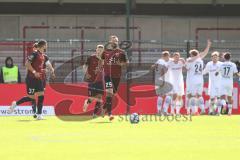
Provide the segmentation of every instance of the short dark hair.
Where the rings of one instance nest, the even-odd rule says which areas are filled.
[[[40,48],[46,45],[47,43],[47,41],[45,40],[39,40],[37,44],[38,47]]]
[[[224,59],[226,60],[230,60],[231,58],[231,53],[230,52],[226,52],[224,55]]]

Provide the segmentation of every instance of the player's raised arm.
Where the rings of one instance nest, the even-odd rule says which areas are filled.
[[[200,52],[199,56],[200,58],[204,58],[208,53],[212,43],[209,38],[207,41],[207,45],[203,52]]]

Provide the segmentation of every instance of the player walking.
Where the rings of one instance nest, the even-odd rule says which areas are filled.
[[[173,87],[172,93],[173,97],[173,102],[171,110],[171,114],[175,114],[174,110],[176,107],[176,114],[178,115],[180,114],[180,110],[183,104],[182,99],[183,94],[184,96],[184,88],[183,71],[183,67],[185,66],[185,62],[183,58],[180,58],[180,54],[179,52],[175,52],[174,54],[173,52],[173,60],[170,61],[168,65],[168,70],[169,70],[172,82],[171,83]]]
[[[114,35],[111,35],[109,39],[109,44],[111,44],[111,49],[105,48],[105,49],[102,55],[102,59],[104,59],[104,75],[106,94],[106,101],[103,108],[107,111],[110,120],[113,120],[114,117],[112,115],[112,100],[114,95],[117,91],[120,81],[122,70],[122,66],[126,65],[127,61],[127,59],[124,51],[118,47],[119,43],[118,37]]]
[[[22,98],[16,102],[17,101],[13,101],[11,106],[10,107],[10,113],[12,113],[16,107],[16,106],[26,102],[30,102],[34,103],[34,97],[35,93],[38,97],[37,110],[37,120],[41,120],[43,119],[42,112],[44,97],[44,83],[43,85],[44,78],[44,74],[45,70],[44,69],[44,65],[48,59],[47,59],[45,54],[47,47],[47,42],[44,40],[40,40],[38,43],[38,51],[33,53],[27,57],[26,67],[27,69],[26,86],[27,84],[27,93],[28,95]]]
[[[208,89],[208,95],[210,96],[210,100],[209,115],[215,115],[215,111],[218,107],[218,114],[220,114],[221,108],[220,92],[221,80],[221,76],[219,73],[222,62],[219,61],[219,52],[216,51],[211,54],[212,61],[208,62],[203,72],[203,74],[209,74]]]
[[[85,79],[88,83],[88,90],[89,98],[85,100],[83,108],[83,111],[86,112],[88,105],[94,100],[96,100],[97,101],[95,107],[93,115],[93,117],[96,117],[96,115],[98,112],[101,107],[102,109],[102,99],[104,87],[103,86],[103,65],[104,63],[102,59],[101,59],[103,51],[104,51],[104,46],[102,45],[97,45],[96,52],[96,53],[90,56],[84,66],[85,74]]]
[[[168,63],[170,60],[170,55],[169,51],[163,51],[162,54],[161,58],[153,65],[152,64],[152,69],[155,69],[155,88],[157,96],[158,96],[157,101],[157,110],[158,114],[162,115],[168,115],[168,108],[172,101],[172,96],[171,98],[170,91],[172,90],[171,79],[170,74],[168,70]]]
[[[227,110],[227,106],[228,108],[228,115],[231,115],[232,113],[232,108],[233,100],[232,96],[233,92],[233,76],[235,75],[240,76],[237,69],[236,64],[230,61],[231,59],[231,54],[228,52],[227,51],[224,55],[224,60],[225,60],[220,67],[221,81],[221,86],[220,90],[221,98],[221,103],[223,107],[223,110]]]

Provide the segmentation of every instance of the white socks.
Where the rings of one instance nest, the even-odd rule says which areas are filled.
[[[158,96],[157,101],[157,109],[158,113],[160,113],[162,108],[163,98],[160,96]]]

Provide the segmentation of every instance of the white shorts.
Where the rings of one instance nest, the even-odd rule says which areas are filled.
[[[221,96],[225,95],[228,96],[233,96],[233,84],[225,83],[226,84],[221,84],[220,93]]]
[[[208,94],[210,97],[211,98],[220,97],[221,96],[220,91],[220,86],[211,86],[208,90]]]
[[[193,83],[188,83],[187,86],[187,94],[191,94],[192,96],[201,95],[202,95],[203,89],[203,83],[195,83],[197,84]]]
[[[173,88],[172,93],[175,94],[180,95],[178,96],[183,96],[184,94],[184,83],[180,83],[176,82],[178,83],[173,84]]]

